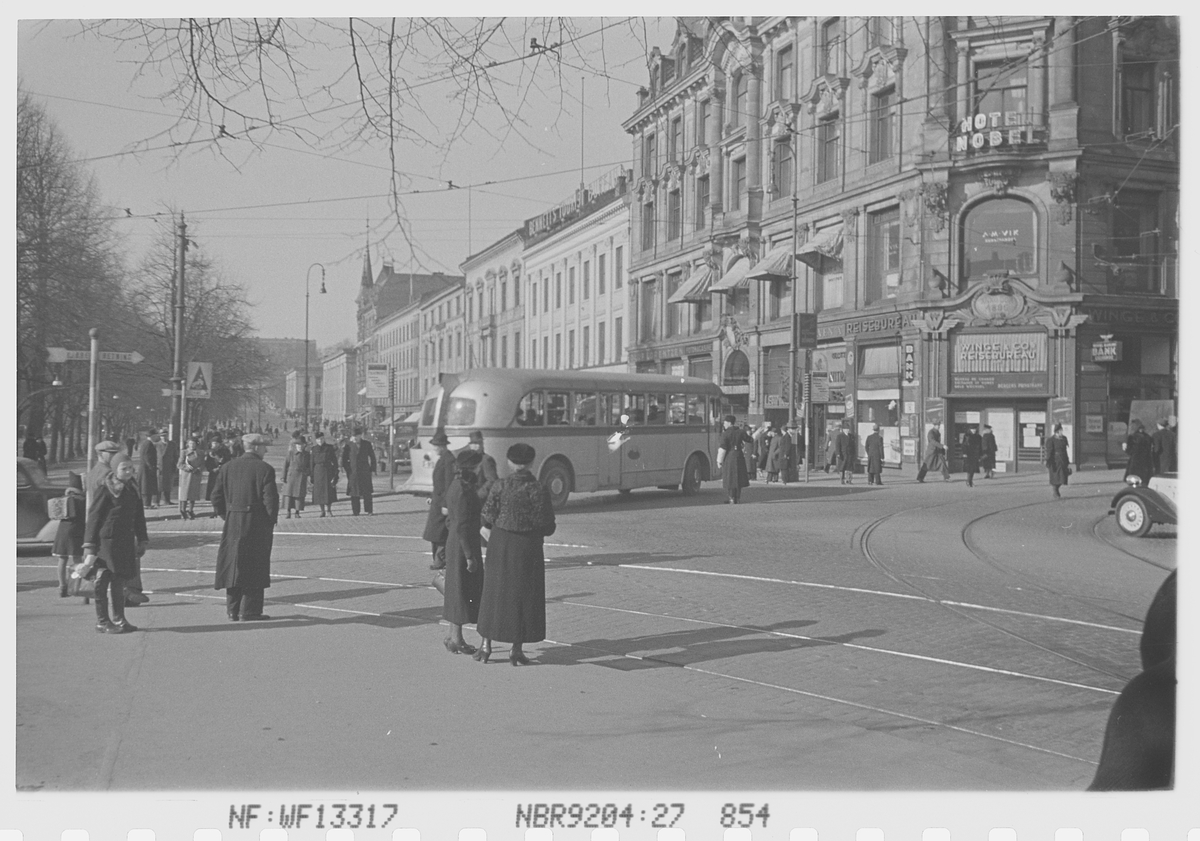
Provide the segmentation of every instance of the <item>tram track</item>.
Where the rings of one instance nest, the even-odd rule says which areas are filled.
[[[1100,525],[1110,519],[1107,514],[1096,519],[1091,526],[1091,532],[1096,539],[1113,549],[1144,563],[1170,573],[1174,568],[1144,557],[1133,552],[1100,533]]]

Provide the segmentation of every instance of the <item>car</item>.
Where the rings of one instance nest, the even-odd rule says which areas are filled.
[[[47,478],[37,462],[27,458],[17,457],[17,495],[16,537],[18,547],[29,546],[53,546],[60,522],[49,518],[47,502],[51,498],[64,496],[66,486],[53,484]]]
[[[1129,536],[1140,537],[1146,535],[1154,524],[1177,525],[1177,473],[1165,473],[1151,477],[1148,485],[1143,485],[1139,477],[1131,475],[1126,477],[1126,486],[1116,493],[1112,500],[1109,514],[1115,514],[1118,527]]]

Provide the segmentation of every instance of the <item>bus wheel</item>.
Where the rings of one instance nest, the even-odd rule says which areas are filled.
[[[555,460],[545,466],[542,473],[542,483],[549,491],[553,508],[557,510],[562,508],[567,502],[571,487],[571,475],[568,467],[560,461]]]
[[[701,485],[701,461],[698,455],[693,454],[688,459],[685,466],[683,480],[681,487],[683,496],[692,496],[699,492]]]

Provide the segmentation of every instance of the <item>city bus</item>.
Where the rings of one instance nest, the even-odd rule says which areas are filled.
[[[432,471],[438,455],[428,441],[439,428],[448,436],[452,453],[466,446],[470,432],[478,429],[503,478],[508,472],[505,454],[512,444],[525,441],[537,451],[531,470],[549,490],[555,509],[563,507],[571,493],[614,489],[624,494],[641,487],[678,488],[687,496],[698,492],[701,482],[712,479],[721,430],[719,414],[722,392],[716,384],[700,378],[616,372],[563,371],[543,369],[477,368],[443,376],[423,401],[415,446],[411,451],[412,475],[400,491],[419,495],[432,493]]]

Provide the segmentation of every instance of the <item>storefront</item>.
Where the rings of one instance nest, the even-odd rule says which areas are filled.
[[[844,341],[833,344],[822,345],[812,352],[812,368],[810,389],[812,406],[812,428],[814,432],[814,467],[821,468],[826,465],[827,444],[835,436],[847,417],[847,400],[853,407],[853,396],[848,397],[846,378],[847,350]]]

